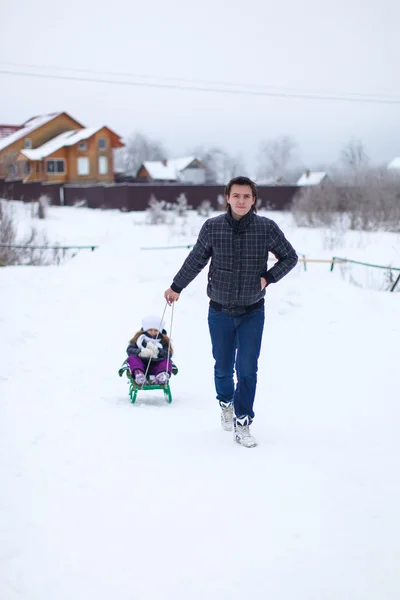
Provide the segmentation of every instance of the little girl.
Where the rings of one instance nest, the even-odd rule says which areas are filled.
[[[136,333],[131,340],[127,349],[128,357],[126,361],[129,367],[137,385],[142,386],[146,383],[146,372],[150,382],[159,385],[163,385],[167,383],[172,371],[172,360],[167,360],[169,347],[169,358],[174,353],[168,337],[164,328],[165,324],[158,316],[150,315],[142,319],[142,329]]]

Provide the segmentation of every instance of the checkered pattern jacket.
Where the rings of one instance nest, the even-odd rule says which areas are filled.
[[[298,258],[295,251],[275,222],[267,218],[259,216],[251,211],[238,221],[234,220],[229,212],[207,220],[202,226],[196,243],[179,271],[174,278],[171,288],[179,293],[195,278],[211,259],[208,277],[207,293],[210,299],[226,309],[235,311],[253,305],[262,299],[265,294],[265,289],[261,290],[261,277],[265,277],[268,284],[277,282],[296,266]],[[271,269],[267,270],[267,264],[269,252],[273,253],[279,261]]]

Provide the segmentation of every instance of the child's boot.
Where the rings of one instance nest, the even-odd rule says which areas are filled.
[[[138,370],[136,370],[135,369],[134,374],[135,381],[138,386],[142,386],[146,383],[146,379],[145,375],[142,371]]]
[[[162,373],[158,373],[155,378],[155,383],[158,385],[165,385],[168,381],[169,377],[168,373],[164,372],[160,372]]]

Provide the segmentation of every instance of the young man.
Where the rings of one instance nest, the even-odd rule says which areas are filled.
[[[200,272],[211,258],[207,290],[210,301],[208,321],[215,363],[214,376],[217,395],[221,408],[221,421],[223,429],[227,431],[234,429],[234,440],[246,447],[253,447],[257,444],[250,432],[250,426],[254,417],[253,407],[256,389],[258,363],[264,323],[264,304],[265,288],[285,276],[296,264],[298,259],[295,251],[275,222],[267,218],[256,215],[257,190],[255,184],[248,177],[236,177],[229,182],[225,190],[227,209],[226,213],[207,220],[202,227],[195,245],[176,275],[170,288],[166,290],[164,296],[169,304],[178,300],[181,292]],[[267,271],[268,253],[273,253],[279,261]],[[233,375],[236,366],[237,385],[235,390]]]

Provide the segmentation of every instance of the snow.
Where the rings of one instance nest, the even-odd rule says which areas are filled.
[[[153,180],[174,181],[179,180],[181,176],[181,172],[187,168],[195,159],[193,155],[192,157],[186,157],[182,158],[170,159],[165,164],[161,161],[145,161],[144,165]]]
[[[189,167],[190,164],[195,160],[196,160],[196,157],[192,156],[188,156],[190,157],[177,158],[168,160],[168,165],[172,167],[175,171],[179,172]]]
[[[45,115],[39,116],[31,119],[25,123],[23,128],[18,130],[11,134],[1,139],[0,140],[0,151],[22,138],[28,135],[34,131],[48,122],[52,120],[62,113],[52,113]]]
[[[387,168],[390,169],[400,169],[400,157],[396,157],[398,158],[393,159],[389,164]]]
[[[139,392],[136,406],[129,403],[127,382],[117,376],[128,343],[145,314],[163,314],[163,293],[187,254],[188,249],[145,251],[141,247],[192,244],[204,219],[190,213],[184,236],[179,225],[146,226],[144,213],[50,207],[48,220],[34,223],[46,230],[50,241],[100,245],[95,252],[83,251],[60,267],[11,267],[0,269],[1,368],[0,373],[0,600],[237,600],[245,598],[283,600],[396,600],[399,596],[400,506],[400,409],[397,386],[400,295],[350,284],[336,267],[332,274],[326,264],[301,265],[267,292],[266,325],[261,357],[253,431],[260,445],[251,451],[234,444],[230,433],[221,432],[213,382],[213,364],[207,326],[206,269],[183,293],[173,312],[172,335],[179,374],[171,380],[173,404],[166,404],[160,392]],[[300,253],[316,258],[338,255],[399,265],[399,235],[379,233],[345,235],[335,247],[325,248],[322,232],[295,228],[289,215],[270,212]],[[29,206],[13,203],[22,228],[29,225]],[[171,332],[172,308],[166,308],[167,330]]]
[[[176,181],[178,176],[175,170],[169,166],[164,164],[159,161],[145,161],[143,164],[150,176],[153,180]]]
[[[326,172],[306,172],[298,180],[296,185],[299,186],[315,185],[319,185],[327,175]]]
[[[21,154],[25,156],[30,160],[40,160],[52,154],[58,150],[66,146],[72,146],[84,140],[89,139],[103,127],[98,127],[96,128],[85,128],[78,130],[73,130],[61,133],[38,148],[26,150],[22,150]]]

